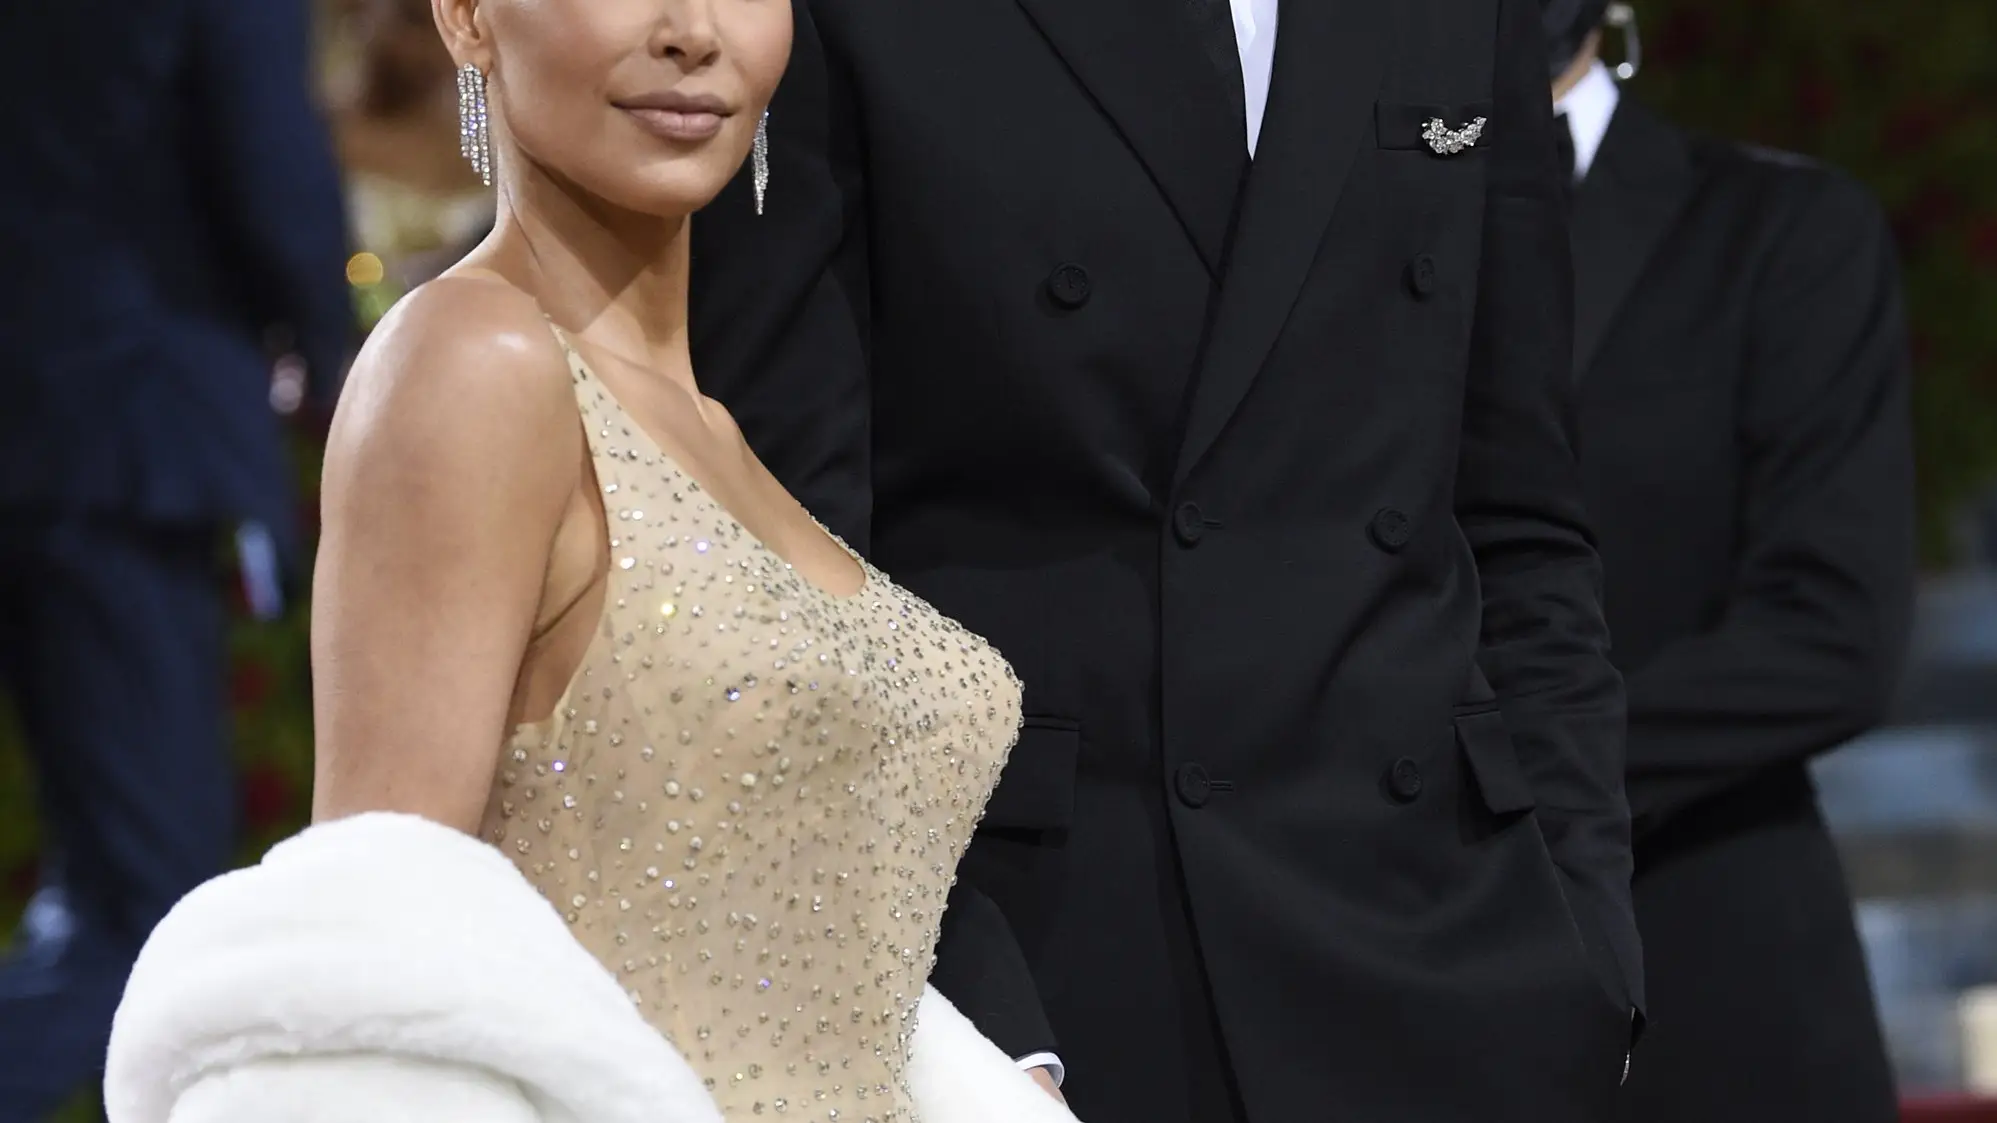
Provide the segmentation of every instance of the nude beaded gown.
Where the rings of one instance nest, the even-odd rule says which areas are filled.
[[[505,747],[482,831],[565,916],[576,938],[617,976],[646,1018],[690,1061],[729,1120],[807,1120],[825,1123],[917,1123],[904,1076],[918,1000],[926,983],[950,884],[1020,726],[1021,685],[1006,662],[984,641],[861,561],[866,583],[856,595],[840,597],[806,582],[658,449],[563,338],[608,519],[612,578],[592,643],[551,718],[518,728]]]

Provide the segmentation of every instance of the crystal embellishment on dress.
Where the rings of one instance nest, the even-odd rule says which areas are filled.
[[[572,350],[569,358],[615,547],[599,627],[566,694],[548,720],[520,727],[509,740],[480,833],[509,856],[700,1075],[729,1122],[767,1117],[835,1123],[912,1123],[905,1065],[954,872],[1019,730],[1021,685],[993,647],[858,559],[862,585],[848,596],[815,586],[751,534],[652,443]]]
[[[1425,124],[1422,137],[1437,155],[1455,155],[1476,145],[1487,123],[1487,118],[1479,116],[1461,129],[1450,130],[1441,118],[1430,118]]]

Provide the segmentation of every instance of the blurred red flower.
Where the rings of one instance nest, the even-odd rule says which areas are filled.
[[[1909,344],[1909,359],[1917,371],[1926,367],[1936,351],[1932,336],[1916,328],[1910,333]]]
[[[1941,132],[1964,119],[1964,107],[1924,99],[1900,107],[1888,117],[1882,142],[1885,151],[1890,155],[1908,157],[1921,156]]]
[[[1866,35],[1853,46],[1853,58],[1858,73],[1866,75],[1877,75],[1885,72],[1892,61],[1894,44],[1880,35]]]
[[[39,862],[31,857],[16,862],[9,870],[5,878],[5,894],[9,900],[24,901],[33,895],[39,884]]]
[[[1797,110],[1804,123],[1812,127],[1820,126],[1833,118],[1838,110],[1837,88],[1820,74],[1813,73],[1799,80],[1797,90]]]
[[[268,667],[254,660],[243,659],[236,662],[232,672],[230,687],[232,706],[238,710],[254,709],[262,705],[269,697],[274,686],[274,677]]]
[[[1997,269],[1997,214],[1980,218],[1972,228],[1967,240],[1967,248],[1970,256],[1975,263],[1986,269]]]
[[[254,835],[281,825],[294,813],[297,795],[290,780],[283,772],[268,764],[252,763],[242,773],[239,786],[241,814],[245,831]]]
[[[1925,248],[1925,243],[1960,216],[1962,208],[1960,197],[1948,189],[1930,184],[1922,187],[1904,204],[1895,210],[1890,217],[1895,236],[1903,250],[1911,255]]]
[[[1665,66],[1685,60],[1695,58],[1707,49],[1712,40],[1712,25],[1710,15],[1703,10],[1682,8],[1666,16],[1655,37],[1645,44],[1646,60]]]

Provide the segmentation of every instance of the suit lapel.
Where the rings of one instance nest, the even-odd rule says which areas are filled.
[[[1246,161],[1246,123],[1203,49],[1192,23],[1177,9],[1184,0],[1017,0],[1147,168],[1209,268],[1218,277]]]
[[[1588,370],[1642,273],[1692,195],[1698,178],[1684,134],[1625,95],[1620,101],[1588,178],[1576,190],[1571,225],[1575,287],[1574,373],[1578,378]]]
[[[1277,32],[1272,86],[1256,158],[1248,177],[1220,300],[1188,414],[1175,480],[1183,481],[1216,440],[1258,374],[1297,299],[1339,199],[1345,179],[1373,118],[1376,90],[1383,71],[1389,6],[1374,0],[1311,0],[1282,6]]]

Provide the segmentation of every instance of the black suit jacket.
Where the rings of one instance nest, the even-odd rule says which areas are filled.
[[[339,189],[328,140],[309,100],[309,13],[305,0],[67,0],[4,5],[0,22],[0,262],[0,505],[54,510],[114,512],[174,520],[250,516],[288,531],[294,482],[271,407],[268,329],[282,328],[283,345],[305,357],[320,394],[329,395],[349,349],[353,318],[344,272],[344,235]]]
[[[694,223],[695,362],[782,479],[904,583],[996,641],[1027,681],[1028,725],[961,872],[935,982],[1014,1055],[1058,1043],[1078,1111],[1096,1119],[1583,1120],[1607,1115],[1640,992],[1622,775],[1622,696],[1597,602],[1599,576],[1568,436],[1569,266],[1535,5],[1519,0],[1286,3],[1258,159],[1248,165],[1242,120],[1187,20],[1153,0],[800,1],[793,64],[773,108],[769,213],[755,218],[740,184]],[[1455,157],[1430,152],[1421,135],[1430,116],[1456,128],[1486,117],[1483,140]]]
[[[1637,901],[1654,997],[1652,1027],[1630,1083],[1634,1119],[1893,1120],[1892,1089],[1843,876],[1815,806],[1805,762],[1880,722],[1896,682],[1909,628],[1914,552],[1907,348],[1895,254],[1885,220],[1863,188],[1802,159],[1685,134],[1625,96],[1575,202],[1573,221],[1584,474],[1607,573],[1607,609],[1629,694],[1629,791],[1638,841]]]

